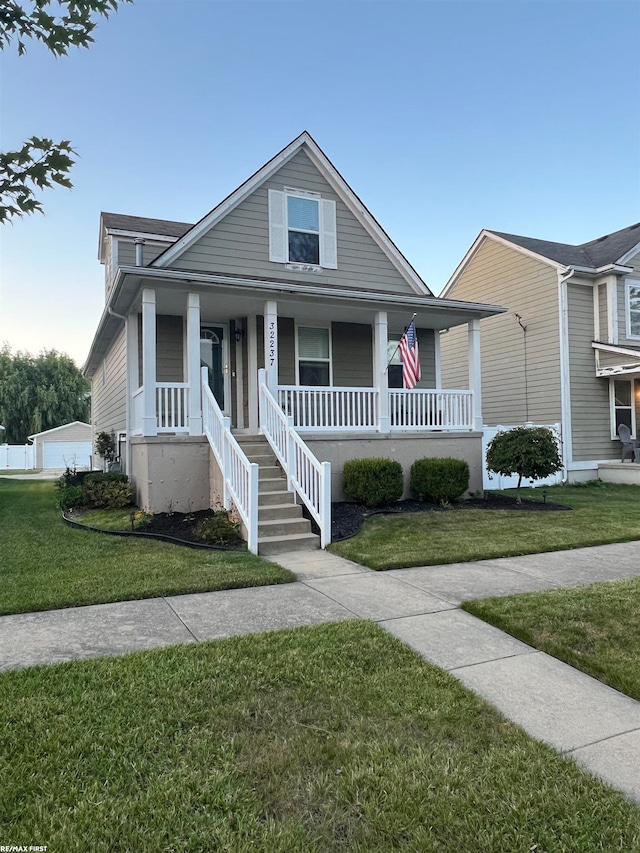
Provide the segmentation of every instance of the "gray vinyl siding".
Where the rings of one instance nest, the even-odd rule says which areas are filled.
[[[333,386],[372,387],[373,381],[372,330],[370,325],[333,322],[332,327]]]
[[[596,339],[602,342],[609,342],[608,321],[607,284],[599,284],[597,292],[599,323],[599,333]]]
[[[157,315],[156,320],[156,382],[184,382],[184,358],[183,351],[184,321],[182,317],[171,315]],[[142,315],[138,314],[138,378],[139,386],[143,385],[143,366]]]
[[[119,266],[136,266],[136,247],[132,238],[117,238],[118,250],[117,258]],[[145,241],[143,248],[143,257],[144,265],[148,264],[168,248],[169,243],[154,243]]]
[[[184,382],[183,329],[183,318],[179,316],[158,315],[156,325],[156,344],[157,354],[156,369],[158,382]]]
[[[180,256],[174,259],[171,266],[178,269],[211,271],[303,282],[310,285],[335,286],[385,292],[411,294],[415,292],[324,179],[303,151],[299,151],[292,159],[248,198],[226,216]],[[338,270],[325,269],[320,273],[308,273],[286,270],[284,264],[269,262],[268,189],[282,190],[286,186],[319,193],[325,198],[336,201]]]
[[[284,385],[296,385],[295,347],[295,340],[294,319],[290,318],[278,317],[278,383]]]
[[[432,389],[436,387],[435,350],[435,334],[437,333],[430,329],[422,329],[418,328],[416,331],[419,347],[421,371],[421,379],[416,388]]]
[[[126,333],[124,323],[107,352],[104,361],[107,370],[103,373],[103,363],[99,365],[92,379],[92,423],[94,434],[101,431],[117,433],[126,429]],[[103,376],[106,380],[103,386]]]
[[[594,333],[592,288],[569,283],[567,289],[569,328],[569,361],[573,458],[574,462],[608,459],[615,459],[619,453],[619,444],[610,439],[610,424],[609,380],[595,377],[595,359],[591,343]]]
[[[527,419],[540,424],[553,424],[561,421],[561,388],[558,297],[558,277],[555,269],[491,239],[485,239],[471,258],[448,295],[451,299],[460,299],[506,306],[507,313],[481,321],[482,410],[484,423],[491,425],[524,423]],[[468,348],[468,329],[467,325],[452,329],[441,336],[442,385],[445,389],[469,388]],[[526,328],[528,408],[525,400],[524,335],[514,313],[519,313]]]
[[[630,365],[637,364],[640,370],[640,352],[637,357],[636,357],[618,352],[613,352],[599,351],[599,363],[601,368],[620,366],[620,364]]]

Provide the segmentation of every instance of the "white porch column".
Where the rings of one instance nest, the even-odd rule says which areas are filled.
[[[388,358],[388,323],[386,311],[380,311],[375,314],[373,345],[374,386],[378,389],[378,430],[382,433],[389,433],[390,427],[388,372],[387,368]]]
[[[257,347],[257,318],[256,314],[249,314],[247,317],[247,343],[248,363],[247,367],[248,373],[248,398],[249,430],[252,435],[258,434],[259,427],[258,408],[258,376]]]
[[[266,373],[266,384],[273,395],[277,398],[278,373],[278,338],[277,305],[276,301],[269,301],[265,303],[264,318],[264,361]]]
[[[142,434],[146,436],[157,436],[156,391],[156,298],[155,289],[145,288],[142,292],[142,337],[143,345],[142,350],[143,372],[144,402],[142,424]]]
[[[141,431],[142,425],[136,417],[136,405],[133,396],[140,386],[139,371],[138,336],[138,313],[128,315],[126,322],[127,352],[127,397],[126,412],[127,434],[125,466],[124,470],[129,474],[131,473],[131,434]]]
[[[468,322],[468,351],[469,373],[469,387],[473,394],[473,407],[472,418],[474,430],[482,431],[481,378],[480,328],[480,321],[476,319]]]
[[[200,356],[200,301],[198,293],[188,293],[187,300],[187,381],[189,386],[188,399],[188,415],[189,435],[203,435],[202,416]]]

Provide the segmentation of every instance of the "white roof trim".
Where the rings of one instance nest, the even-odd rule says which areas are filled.
[[[600,342],[594,341],[591,348],[615,354],[624,355],[634,357],[640,359],[640,350],[636,350],[620,346],[602,343]]]
[[[417,273],[340,175],[306,130],[225,199],[159,257],[151,262],[151,266],[164,268],[178,257],[206,232],[213,227],[274,174],[305,146],[311,160],[355,217],[380,247],[391,262],[417,294],[433,295]]]
[[[626,265],[628,261],[640,252],[640,242],[631,249],[626,252],[622,257],[618,259],[617,264],[622,265]]]
[[[143,238],[149,242],[167,242],[171,243],[175,242],[178,238],[174,236],[154,234],[149,232],[118,229],[105,228],[108,234],[119,237],[119,236],[138,238]]]
[[[52,428],[48,430],[34,434],[28,436],[29,439],[34,439],[48,434],[57,432],[61,430],[66,429],[73,426],[85,426],[91,429],[91,425],[84,422],[76,421],[66,424],[62,425],[56,428]]]

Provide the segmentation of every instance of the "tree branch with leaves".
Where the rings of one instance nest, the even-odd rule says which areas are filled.
[[[87,47],[94,42],[93,33],[100,17],[106,18],[122,4],[133,0],[33,0],[29,3],[19,3],[14,0],[0,0],[0,51],[16,42],[18,55],[26,53],[26,40],[40,41],[56,56],[66,56],[71,47]],[[42,205],[36,196],[37,191],[57,185],[72,188],[68,175],[77,155],[68,140],[56,142],[50,139],[33,136],[17,150],[0,153],[0,224],[18,217],[36,212],[43,212]],[[60,15],[51,14],[52,6]]]

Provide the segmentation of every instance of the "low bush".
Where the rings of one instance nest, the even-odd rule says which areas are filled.
[[[112,475],[107,474],[103,475],[96,475],[99,479],[93,477],[87,477],[82,487],[86,505],[93,508],[108,508],[113,509],[125,507],[132,502],[132,491],[126,475],[117,475],[120,479],[115,479]]]
[[[105,482],[117,482],[126,483],[128,482],[128,478],[126,474],[118,472],[89,472],[84,478],[84,482],[88,483]]]
[[[401,498],[403,491],[403,473],[401,464],[394,460],[382,458],[366,458],[346,461],[343,471],[343,490],[346,496],[369,507],[379,507],[395,502]]]
[[[415,497],[435,503],[446,503],[457,500],[468,490],[469,482],[469,467],[467,461],[447,457],[445,458],[425,458],[415,461],[411,467],[410,480],[410,488]]]
[[[197,539],[206,543],[221,545],[229,545],[238,544],[242,541],[239,532],[239,525],[231,519],[227,510],[222,509],[214,513],[214,515],[202,520],[196,527],[194,533]]]
[[[85,501],[84,491],[82,487],[77,485],[57,486],[58,490],[57,497],[57,503],[60,509],[64,511],[84,505]]]

